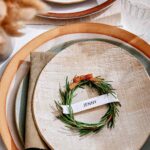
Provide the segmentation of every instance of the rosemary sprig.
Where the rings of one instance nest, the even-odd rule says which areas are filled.
[[[100,95],[105,94],[109,94],[109,93],[115,96],[115,93],[113,88],[111,84],[100,77],[99,76],[94,78],[92,77],[87,79],[82,76],[82,80],[79,80],[72,89],[71,87],[70,89],[70,84],[68,80],[68,78],[66,78],[66,84],[65,89],[63,92],[60,87],[59,93],[60,91],[61,102],[55,102],[56,104],[57,109],[59,113],[60,114],[56,117],[66,124],[66,126],[72,130],[78,131],[80,135],[81,136],[86,135],[90,133],[96,133],[100,131],[106,126],[111,129],[112,128],[115,126],[116,115],[117,116],[119,115],[119,111],[118,106],[121,106],[119,102],[116,102],[107,104],[108,109],[104,116],[102,117],[98,123],[86,123],[75,120],[73,112],[71,106],[72,101],[74,96],[74,91],[75,93],[76,89],[81,88],[85,86],[88,86],[96,90],[97,90]],[[61,105],[69,105],[69,114],[63,114],[63,109],[62,111]]]

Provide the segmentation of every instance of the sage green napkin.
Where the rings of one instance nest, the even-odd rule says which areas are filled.
[[[40,73],[44,67],[47,63],[48,62],[52,59],[53,56],[54,55],[49,52],[41,53],[43,52],[33,52],[35,53],[31,53],[31,67],[30,72],[29,89],[28,93],[27,108],[26,116],[25,133],[25,149],[35,148],[38,149],[42,149],[46,150],[48,149],[46,145],[40,137],[35,125],[32,113],[32,101],[35,85],[36,87],[36,82],[40,74]]]

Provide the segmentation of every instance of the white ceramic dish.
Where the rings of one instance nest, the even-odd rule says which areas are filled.
[[[112,5],[115,0],[87,0],[83,2],[78,4],[66,5],[61,5],[53,3],[48,3],[48,7],[47,12],[43,13],[44,14],[39,14],[40,17],[48,18],[53,19],[73,19],[82,18],[96,13],[101,12],[107,8]]]

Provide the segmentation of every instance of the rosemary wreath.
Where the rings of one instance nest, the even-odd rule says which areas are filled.
[[[74,92],[79,88],[83,88],[84,86],[88,86],[91,88],[96,89],[99,94],[100,95],[105,94],[109,94],[109,93],[115,96],[114,90],[111,84],[109,84],[109,82],[104,80],[104,79],[99,76],[94,78],[92,74],[86,74],[88,75],[76,76],[74,77],[72,83],[69,83],[68,78],[66,78],[66,83],[64,92],[61,88],[59,90],[61,98],[61,102],[57,102],[55,101],[59,114],[57,117],[59,119],[64,123],[71,129],[79,132],[80,136],[86,135],[90,133],[96,133],[100,131],[106,126],[111,129],[112,128],[115,126],[115,122],[116,116],[120,115],[119,114],[119,111],[118,106],[122,106],[121,105],[119,102],[115,102],[107,104],[108,109],[104,116],[102,116],[102,117],[98,123],[86,123],[75,120],[73,112],[71,105],[74,96]],[[61,105],[68,105],[69,107],[69,114],[63,114],[63,111]]]

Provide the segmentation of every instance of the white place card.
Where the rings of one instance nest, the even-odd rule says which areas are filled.
[[[82,111],[90,109],[103,105],[114,102],[119,102],[119,101],[116,95],[114,96],[111,94],[106,94],[96,97],[86,100],[75,103],[71,105],[73,112],[73,113],[77,113]],[[69,105],[61,105],[64,114],[69,114]]]

